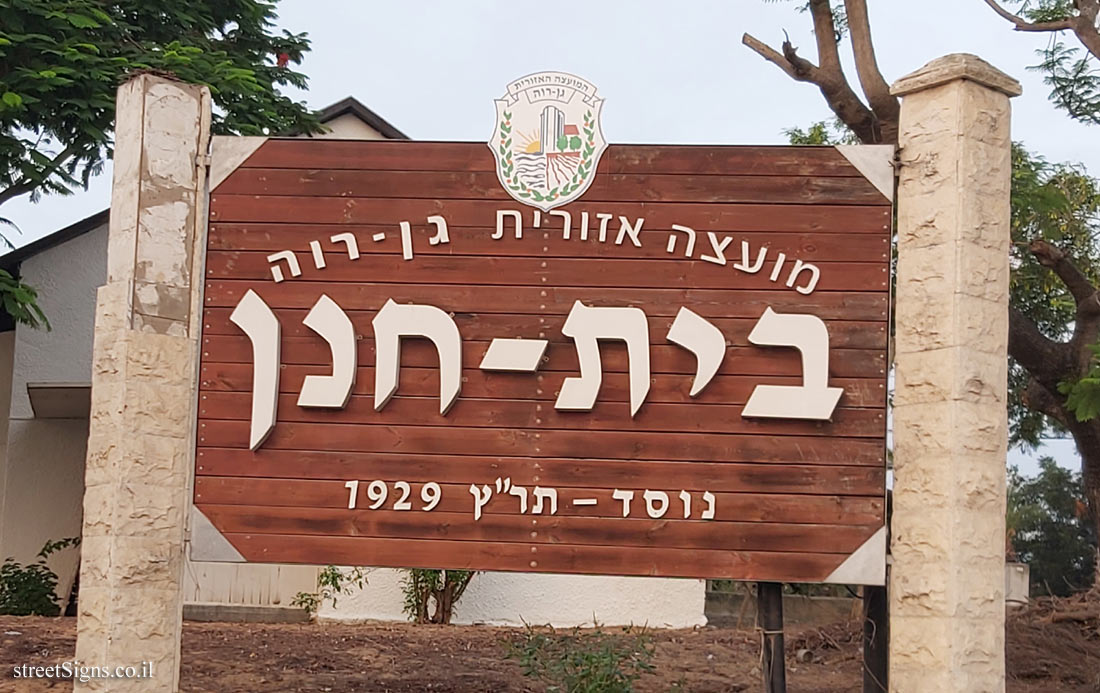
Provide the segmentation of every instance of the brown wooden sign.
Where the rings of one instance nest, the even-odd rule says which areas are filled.
[[[609,146],[581,199],[546,211],[522,204],[505,190],[485,144],[269,139],[229,146],[210,197],[192,532],[198,557],[267,562],[727,578],[784,581],[881,583],[884,563],[885,420],[891,202],[864,174],[878,149],[817,147]]]

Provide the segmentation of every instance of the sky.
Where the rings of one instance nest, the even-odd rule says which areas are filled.
[[[353,95],[413,139],[484,141],[493,130],[493,99],[501,96],[508,81],[536,71],[554,70],[574,73],[595,84],[605,101],[602,130],[610,143],[773,144],[787,141],[782,130],[832,117],[815,86],[794,82],[740,43],[745,31],[778,48],[786,31],[802,56],[817,59],[809,14],[799,14],[796,1],[730,0],[559,0],[549,3],[520,0],[404,0],[397,2],[334,0],[284,0],[279,3],[279,27],[309,34],[313,48],[299,69],[310,77],[309,91],[290,94],[317,109]],[[980,0],[869,0],[871,22],[883,74],[890,83],[942,54],[973,52],[1023,83],[1023,95],[1013,100],[1013,138],[1052,161],[1076,162],[1100,176],[1100,128],[1074,123],[1049,103],[1041,75],[1028,69],[1049,36],[1015,32]],[[5,204],[1,213],[23,230],[11,240],[19,246],[109,206],[110,176],[109,166],[85,191],[69,197],[45,196],[35,205],[24,198]],[[1078,468],[1071,442],[1057,441],[1043,448],[1069,467]],[[1033,456],[1010,455],[1026,472],[1035,470]],[[848,74],[856,85],[849,45],[844,45]]]

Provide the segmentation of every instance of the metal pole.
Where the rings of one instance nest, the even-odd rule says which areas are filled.
[[[765,693],[786,693],[782,601],[782,587],[781,583],[759,582],[757,586],[757,621],[762,633],[762,668]]]
[[[863,591],[863,693],[886,693],[888,689],[888,648],[889,636],[888,623],[887,590],[885,586],[864,586]]]

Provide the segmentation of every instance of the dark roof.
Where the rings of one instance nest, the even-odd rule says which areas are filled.
[[[108,222],[109,214],[109,209],[105,209],[25,245],[0,256],[0,267],[16,275],[19,263],[45,250],[84,234]]]
[[[0,268],[16,274],[20,263],[30,257],[92,230],[107,222],[109,215],[109,209],[105,209],[59,230],[42,237],[28,244],[0,256]],[[324,123],[349,113],[354,115],[388,139],[396,139],[409,140],[407,136],[353,97],[348,97],[319,111],[319,120]],[[0,323],[0,331],[5,331],[4,326]],[[0,317],[5,313],[0,310]]]
[[[353,97],[348,97],[319,111],[319,120],[324,123],[346,114],[350,113],[354,115],[388,139],[399,139],[406,140],[410,138],[380,116]]]

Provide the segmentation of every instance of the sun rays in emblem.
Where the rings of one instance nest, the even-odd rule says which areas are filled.
[[[532,154],[541,152],[541,143],[539,138],[539,134],[537,130],[533,130],[529,133],[517,133],[518,142],[516,147],[518,151]]]

